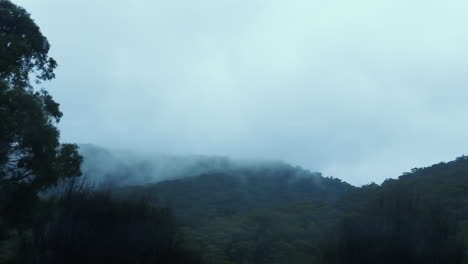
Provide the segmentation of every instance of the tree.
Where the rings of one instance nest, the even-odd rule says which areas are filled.
[[[62,117],[59,105],[45,89],[37,90],[33,85],[55,78],[54,71],[58,63],[48,55],[50,45],[25,9],[19,7],[7,0],[0,0],[0,223],[4,221],[14,225],[21,224],[25,219],[38,193],[63,178],[81,176],[80,168],[82,159],[75,144],[59,144],[59,131],[56,126]]]
[[[50,46],[47,40],[41,33],[39,28],[30,17],[29,13],[24,9],[15,5],[8,0],[0,0],[0,77],[4,80],[6,80],[19,86],[28,86],[30,81],[28,76],[32,73],[35,73],[36,81],[47,80],[52,80],[55,76],[53,72],[57,65],[54,59],[49,57],[48,53]]]

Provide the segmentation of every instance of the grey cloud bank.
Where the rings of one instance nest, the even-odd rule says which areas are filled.
[[[52,44],[52,54],[59,63],[56,80],[45,85],[60,103],[65,115],[60,125],[63,141],[96,144],[112,148],[124,148],[156,153],[217,155],[244,158],[279,159],[357,184],[383,180],[415,167],[452,159],[467,152],[468,106],[465,101],[468,96],[468,17],[464,14],[468,8],[466,1],[338,1],[274,1],[246,1],[212,0],[190,1],[109,0],[85,1],[59,0],[15,0],[30,12]]]

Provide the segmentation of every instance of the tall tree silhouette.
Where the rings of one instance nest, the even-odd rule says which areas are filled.
[[[45,89],[39,90],[34,87],[43,81],[51,80],[55,77],[54,73],[57,63],[48,54],[50,46],[47,39],[42,34],[39,28],[24,9],[7,0],[0,0],[0,217],[0,221],[14,226],[24,224],[27,219],[36,198],[37,192],[55,183],[61,178],[81,176],[80,166],[82,158],[77,151],[77,146],[72,144],[59,144],[59,132],[56,126],[62,116],[59,105]]]

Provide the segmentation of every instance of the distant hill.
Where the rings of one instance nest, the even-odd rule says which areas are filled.
[[[94,145],[88,144],[80,144],[80,152],[84,157],[84,161],[82,169],[88,180],[98,185],[98,187],[116,187],[132,185],[142,185],[170,179],[174,179],[195,176],[205,173],[218,172],[222,172],[252,165],[268,167],[274,163],[279,162],[263,161],[259,162],[245,161],[235,161],[225,157],[213,156],[191,155],[161,155],[145,154],[121,150],[111,150]]]
[[[300,168],[281,163],[274,163],[266,165],[252,165],[235,168],[230,167],[223,171],[208,172],[195,176],[160,182],[137,187],[128,187],[119,191],[131,195],[137,194],[149,197],[155,196],[162,204],[170,206],[178,215],[190,216],[188,215],[211,216],[228,215],[260,208],[270,208],[303,201],[333,201],[338,199],[346,192],[352,189],[352,186],[338,179],[322,177],[320,173],[313,173]]]
[[[300,167],[291,165],[280,161],[270,161],[234,160],[223,157],[194,155],[180,156],[158,155],[147,155],[125,151],[110,150],[93,145],[83,144],[80,148],[80,152],[84,157],[83,171],[89,181],[103,188],[115,188],[129,186],[139,189],[141,193],[158,193],[161,202],[172,204],[176,208],[184,208],[183,204],[188,202],[192,203],[197,201],[204,205],[215,203],[224,196],[223,200],[218,202],[227,205],[229,199],[237,201],[236,209],[262,207],[296,201],[315,199],[324,200],[335,199],[352,186],[335,178],[326,178],[317,172],[311,172]],[[180,193],[186,194],[180,197]],[[195,201],[192,197],[198,197]]]
[[[197,252],[201,251],[206,263],[275,263],[276,261],[296,263],[310,263],[317,260],[317,250],[319,243],[337,224],[344,213],[335,205],[344,195],[357,188],[336,178],[327,178],[316,172],[312,172],[281,162],[235,162],[226,160],[222,165],[194,176],[190,176],[143,185],[117,188],[112,191],[116,197],[127,199],[147,199],[158,205],[163,205],[171,208],[182,225],[187,245]]]
[[[143,196],[170,207],[180,216],[191,216],[208,217],[228,215],[259,209],[278,207],[293,203],[308,201],[335,201],[354,187],[336,178],[327,178],[316,172],[311,172],[300,167],[277,161],[239,161],[221,157],[195,156],[152,156],[120,151],[111,151],[91,145],[82,145],[80,149],[85,158],[83,169],[90,179],[99,182],[101,186],[112,187],[118,195]]]
[[[357,188],[338,179],[323,177],[319,172],[311,172],[283,162],[239,162],[225,158],[200,156],[151,158],[119,153],[93,151],[84,156],[94,158],[85,162],[86,170],[104,178],[117,180],[111,191],[118,198],[146,199],[155,204],[170,207],[182,225],[187,245],[202,254],[205,263],[293,263],[333,263],[338,264],[369,263],[468,263],[468,157],[462,156],[451,162],[437,164],[423,168],[415,168],[395,179],[388,179],[380,185],[373,183]]]
[[[118,194],[129,197],[140,195],[170,206],[182,222],[189,246],[202,253],[207,263],[347,263],[465,263],[468,258],[468,172],[468,158],[463,156],[447,163],[441,163],[423,168],[415,168],[396,179],[388,179],[382,185],[371,184],[358,188],[333,178],[325,178],[318,174],[288,165],[275,163],[268,166],[246,167],[223,172],[205,173],[195,176],[156,183],[143,186],[119,189]]]

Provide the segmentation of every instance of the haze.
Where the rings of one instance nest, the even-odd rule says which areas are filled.
[[[17,0],[13,1],[28,10],[52,45],[51,55],[59,62],[55,80],[45,84],[59,103],[65,115],[60,125],[62,141],[97,144],[105,147],[158,153],[219,155],[240,158],[278,159],[359,185],[396,176],[412,168],[449,160],[466,153],[468,121],[468,32],[467,1],[381,1],[359,0],[355,1],[257,0],[244,1],[214,0],[186,1],[115,0],[83,1],[61,0]]]

